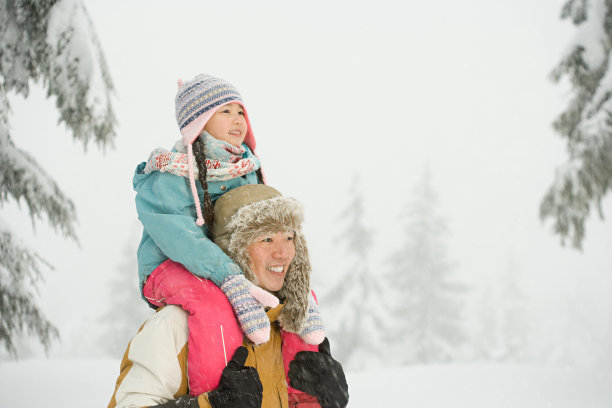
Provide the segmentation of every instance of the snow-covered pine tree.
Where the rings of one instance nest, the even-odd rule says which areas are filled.
[[[100,328],[99,345],[102,352],[107,356],[118,359],[124,352],[129,341],[137,332],[139,328],[150,315],[152,311],[141,298],[137,272],[137,260],[135,255],[142,229],[134,226],[128,235],[122,253],[122,260],[115,270],[109,282],[109,293],[106,309],[100,317],[98,324]]]
[[[75,206],[30,154],[15,146],[10,130],[10,105],[8,96],[12,93],[27,97],[32,84],[37,83],[45,87],[48,96],[53,98],[59,113],[59,119],[86,148],[91,139],[101,148],[111,143],[114,136],[115,119],[111,102],[113,88],[97,37],[89,17],[80,0],[0,0],[0,203],[12,200],[26,204],[33,224],[37,221],[46,220],[56,231],[75,240]],[[41,281],[41,269],[46,263],[31,249],[26,247],[0,219],[0,343],[11,353],[16,354],[12,339],[27,333],[33,333],[46,348],[58,332],[48,321],[35,302],[36,287]]]
[[[373,243],[371,231],[364,224],[364,206],[360,178],[356,174],[348,191],[348,203],[339,218],[341,225],[337,240],[341,250],[339,254],[342,260],[343,269],[335,285],[328,290],[323,298],[322,305],[329,313],[323,314],[332,344],[332,354],[348,368],[353,369],[365,368],[376,362],[380,353],[381,345],[377,338],[380,332],[381,304],[380,275],[378,276],[370,269],[368,257]]]
[[[560,235],[563,244],[569,239],[574,247],[580,249],[585,235],[585,221],[593,208],[597,209],[600,217],[604,217],[601,205],[602,200],[612,187],[612,67],[610,57],[612,49],[612,2],[605,0],[568,0],[562,8],[561,19],[569,18],[577,26],[577,31],[565,54],[550,75],[555,82],[566,76],[573,89],[573,96],[567,108],[554,122],[554,129],[566,140],[569,157],[568,161],[557,169],[554,182],[541,202],[540,215],[542,219],[552,218],[554,222],[554,232]]]
[[[403,236],[401,245],[389,258],[389,265],[384,277],[387,283],[390,306],[389,312],[392,324],[387,328],[390,354],[394,359],[389,363],[404,364],[444,362],[456,359],[466,338],[466,331],[462,315],[466,287],[455,280],[453,266],[448,259],[447,248],[445,242],[448,234],[446,221],[437,214],[437,197],[432,187],[429,173],[426,169],[421,180],[414,189],[410,200],[402,210],[400,221],[403,226]]]

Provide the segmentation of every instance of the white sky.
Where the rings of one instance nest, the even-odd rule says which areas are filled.
[[[354,171],[362,174],[369,218],[376,240],[371,266],[378,268],[398,241],[397,214],[428,163],[441,204],[440,212],[450,221],[449,249],[462,279],[478,282],[503,272],[510,261],[515,263],[526,288],[548,309],[567,293],[586,303],[586,311],[612,309],[606,298],[611,284],[610,222],[590,221],[583,253],[561,248],[559,241],[538,219],[539,202],[552,181],[555,167],[564,161],[564,145],[550,126],[570,97],[567,85],[553,85],[547,78],[573,33],[571,25],[558,19],[563,0],[505,2],[485,0],[423,2],[409,1],[314,1],[298,3],[282,1],[182,2],[93,0],[85,2],[96,27],[116,87],[118,127],[116,148],[103,154],[90,147],[86,156],[64,129],[55,126],[57,115],[40,90],[34,89],[28,101],[12,97],[12,131],[16,144],[32,153],[78,206],[80,247],[60,239],[39,222],[36,236],[23,226],[27,217],[9,205],[3,209],[23,237],[57,268],[41,288],[42,304],[68,340],[109,301],[103,283],[120,261],[120,254],[137,222],[131,186],[132,169],[156,146],[170,147],[180,136],[173,116],[177,77],[188,78],[203,72],[225,78],[238,87],[244,97],[258,143],[258,152],[271,185],[305,203],[307,235],[315,268],[314,284],[323,287],[342,264],[333,241],[339,227],[335,219],[345,204],[346,189]],[[604,204],[607,214],[612,212],[609,198]]]

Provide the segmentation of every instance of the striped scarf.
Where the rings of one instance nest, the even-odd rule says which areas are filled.
[[[207,181],[211,182],[228,180],[248,174],[260,168],[259,160],[246,145],[235,146],[223,141],[216,139],[204,131],[200,137],[204,138],[207,172]],[[157,148],[151,153],[144,170],[146,174],[156,171],[166,172],[183,177],[189,178],[188,159],[186,148],[180,139],[175,145],[172,152],[162,148]],[[194,177],[198,178],[198,169],[194,162]]]

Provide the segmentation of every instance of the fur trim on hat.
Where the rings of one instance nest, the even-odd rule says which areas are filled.
[[[250,281],[257,284],[257,279],[249,266],[250,260],[247,247],[259,237],[263,235],[276,233],[280,231],[294,231],[295,257],[288,269],[282,289],[276,294],[282,299],[286,299],[286,303],[279,317],[279,321],[283,329],[290,332],[298,333],[307,314],[311,267],[306,243],[301,226],[304,218],[302,205],[296,199],[280,196],[256,202],[241,207],[231,219],[227,227],[231,234],[227,251],[232,259],[237,263]]]

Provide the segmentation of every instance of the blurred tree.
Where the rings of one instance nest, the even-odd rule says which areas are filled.
[[[525,362],[529,355],[530,329],[528,320],[527,303],[527,299],[519,283],[519,273],[513,258],[511,258],[507,266],[499,283],[501,291],[500,302],[496,305],[500,312],[500,339],[501,347],[499,360],[506,362]]]
[[[357,369],[369,367],[379,358],[381,345],[377,338],[380,331],[382,314],[380,309],[382,292],[380,288],[381,278],[372,272],[368,264],[368,256],[372,248],[373,241],[371,232],[364,224],[364,206],[360,179],[356,174],[348,192],[349,200],[347,205],[340,215],[340,221],[345,222],[337,239],[342,250],[340,254],[346,267],[336,282],[324,296],[322,305],[330,313],[324,313],[324,318],[332,340],[334,356],[348,368]]]
[[[403,224],[403,243],[390,257],[390,266],[385,274],[389,290],[388,297],[391,304],[390,312],[392,325],[387,328],[390,348],[394,350],[391,354],[399,363],[428,363],[449,361],[458,357],[466,337],[463,319],[463,299],[467,290],[465,286],[454,281],[453,276],[453,267],[449,261],[445,242],[448,233],[445,219],[437,215],[437,197],[432,187],[429,172],[426,170],[421,181],[413,190],[410,202],[405,206],[400,220]]]
[[[478,359],[505,362],[524,362],[530,359],[530,334],[527,309],[527,299],[519,284],[519,276],[514,257],[511,256],[506,267],[501,276],[496,271],[492,271],[482,279],[484,281],[483,288],[478,304],[478,328],[470,344],[474,351],[473,355]]]
[[[10,200],[26,204],[33,224],[43,219],[64,236],[77,240],[74,227],[76,220],[74,204],[61,190],[55,181],[39,166],[34,158],[14,144],[10,130],[9,119],[10,106],[8,96],[11,92],[28,97],[31,82],[42,84],[50,97],[54,97],[60,120],[85,147],[92,139],[100,148],[113,143],[115,119],[111,104],[112,82],[94,29],[83,4],[78,0],[0,0],[0,203]],[[0,220],[0,342],[11,354],[16,354],[13,339],[26,333],[34,334],[47,349],[54,338],[58,338],[58,331],[45,317],[34,301],[34,296],[37,286],[41,281],[41,268],[46,264],[37,254],[18,239],[13,231]],[[36,112],[32,112],[32,119],[36,118]]]
[[[610,351],[610,339],[605,337],[602,343],[596,333],[602,328],[598,321],[598,313],[593,313],[584,299],[588,296],[581,285],[558,285],[562,291],[562,296],[559,303],[555,305],[556,313],[541,323],[543,332],[540,336],[541,347],[541,361],[546,364],[553,364],[568,367],[591,366],[602,363],[598,360],[602,357],[601,350]]]
[[[114,358],[120,358],[124,352],[129,341],[137,332],[139,328],[150,315],[152,311],[141,298],[137,270],[137,259],[135,255],[142,232],[141,228],[134,226],[128,236],[122,252],[122,259],[116,270],[112,271],[112,276],[109,282],[109,294],[107,298],[106,309],[100,317],[98,325],[102,331],[98,337],[100,348],[104,355]]]
[[[540,217],[544,220],[551,217],[554,221],[554,232],[560,235],[562,244],[569,240],[574,248],[581,249],[585,233],[585,221],[593,208],[597,208],[600,218],[604,216],[601,206],[602,198],[612,189],[612,67],[610,59],[612,48],[612,3],[606,0],[568,0],[562,8],[561,19],[570,18],[577,27],[577,31],[565,54],[550,76],[556,82],[567,76],[573,89],[573,96],[567,108],[554,122],[554,129],[566,140],[569,160],[557,169],[554,182],[541,202]]]

